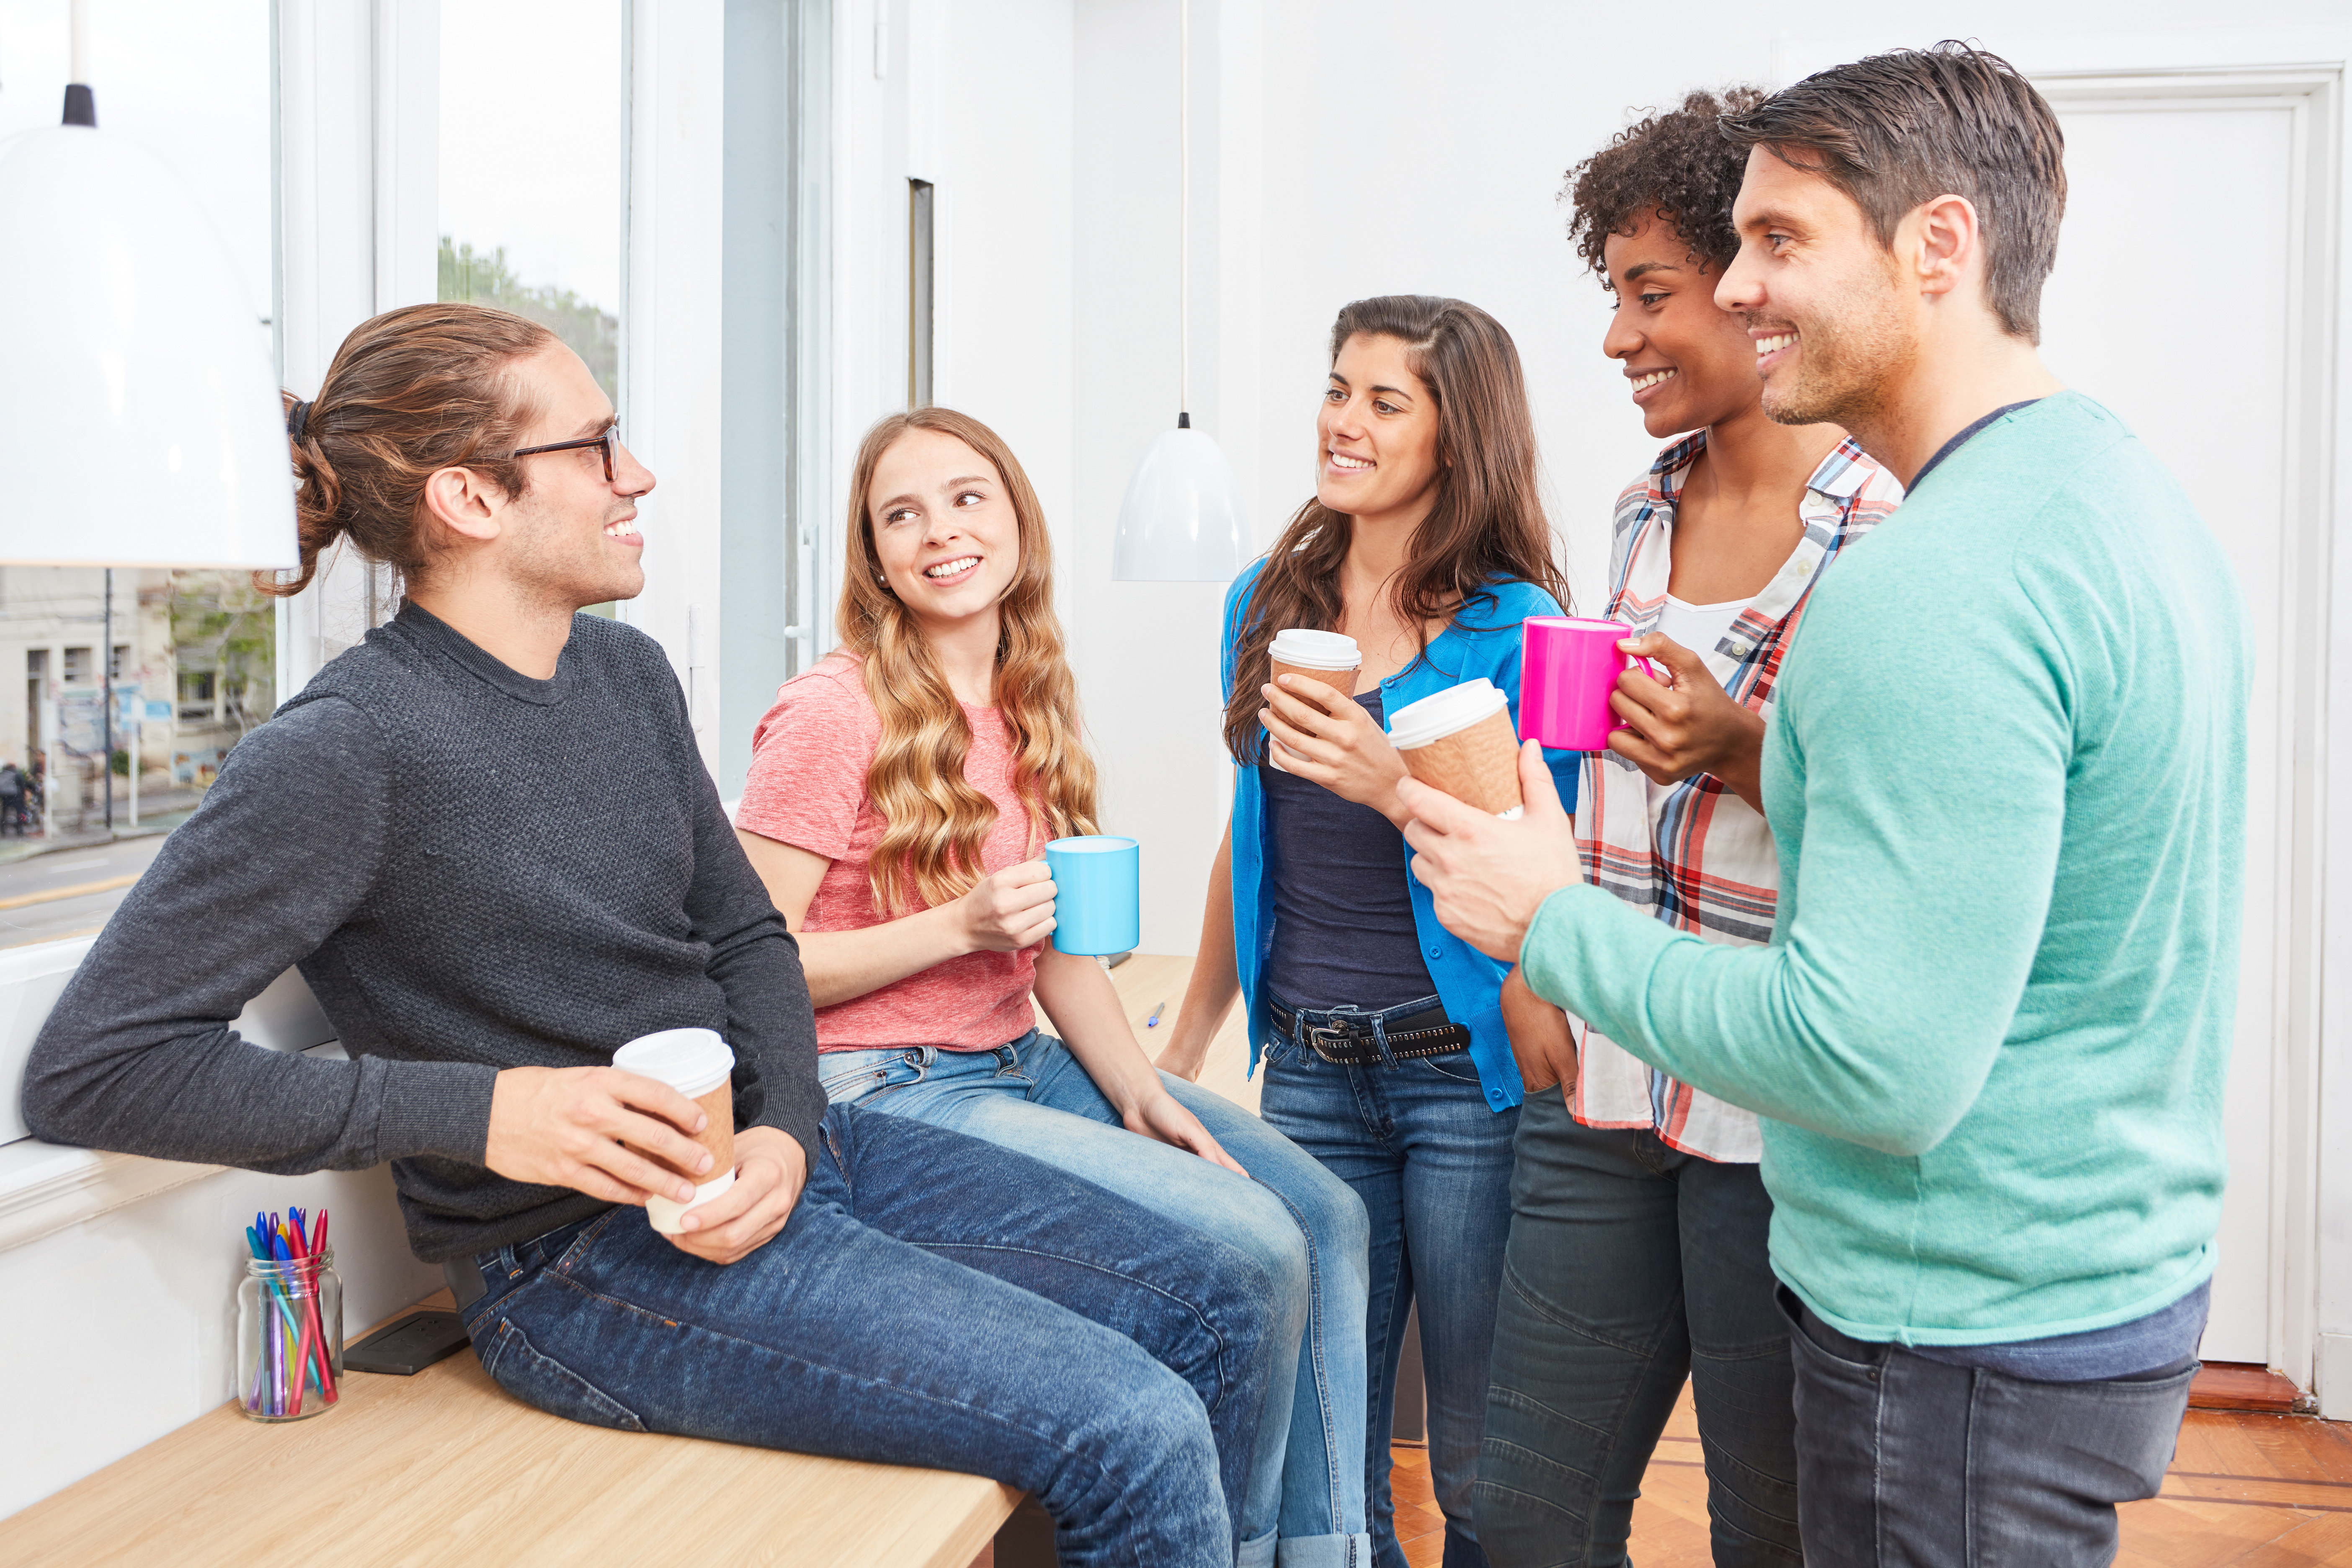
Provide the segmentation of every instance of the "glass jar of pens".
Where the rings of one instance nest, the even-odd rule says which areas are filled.
[[[292,1420],[319,1415],[338,1402],[343,1368],[342,1289],[327,1238],[327,1214],[322,1210],[308,1222],[302,1210],[290,1208],[284,1216],[259,1214],[245,1234],[250,1256],[237,1295],[237,1394],[245,1415],[260,1421]]]

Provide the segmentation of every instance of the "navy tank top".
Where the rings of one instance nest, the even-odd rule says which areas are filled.
[[[1350,1004],[1372,1012],[1432,996],[1437,990],[1423,964],[1409,891],[1406,850],[1401,832],[1371,807],[1352,803],[1315,784],[1262,763],[1259,770],[1266,798],[1268,872],[1274,891],[1274,928],[1265,979],[1275,994],[1295,1006],[1321,1009]],[[1382,694],[1377,689],[1355,697],[1377,724],[1384,721]]]

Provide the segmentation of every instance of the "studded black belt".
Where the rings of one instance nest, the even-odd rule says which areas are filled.
[[[1299,1013],[1279,1000],[1269,998],[1269,1010],[1274,1025],[1286,1037],[1297,1039],[1326,1061],[1338,1065],[1376,1065],[1382,1061],[1381,1048],[1369,1018],[1352,1015],[1307,1012],[1323,1022],[1303,1023]],[[1383,1026],[1390,1059],[1427,1058],[1466,1050],[1472,1040],[1467,1027],[1450,1022],[1442,1008],[1431,1008]]]

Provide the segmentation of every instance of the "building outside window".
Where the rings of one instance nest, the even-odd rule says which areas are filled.
[[[0,821],[0,948],[95,930],[163,840],[199,803],[229,750],[273,709],[277,651],[275,607],[239,573],[116,570],[88,569],[0,566],[0,668],[22,668],[24,680],[0,682],[0,758],[37,782],[24,822]],[[213,221],[240,279],[257,333],[272,334],[276,310],[270,0],[110,0],[94,12],[91,73],[102,127],[157,155]],[[7,69],[0,74],[0,139],[58,122],[68,61],[66,0],[20,0],[7,7]],[[211,700],[199,708],[178,700],[191,674],[210,683]],[[95,893],[54,894],[99,883],[119,884]]]

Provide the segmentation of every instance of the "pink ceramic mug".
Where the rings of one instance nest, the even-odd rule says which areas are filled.
[[[1550,748],[1589,752],[1606,750],[1610,732],[1627,727],[1618,720],[1609,701],[1621,673],[1639,664],[1663,684],[1671,684],[1671,677],[1649,661],[1624,653],[1615,645],[1636,635],[1633,626],[1612,621],[1575,617],[1538,616],[1524,620],[1519,719],[1522,739],[1533,739]]]

